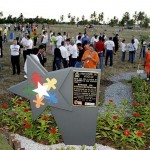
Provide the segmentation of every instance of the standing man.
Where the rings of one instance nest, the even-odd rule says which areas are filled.
[[[109,40],[104,43],[106,49],[106,53],[105,66],[107,66],[108,59],[110,56],[110,67],[112,67],[113,63],[113,53],[115,45],[113,41],[112,42],[112,37],[109,37]]]
[[[133,58],[135,61],[136,57],[136,53],[138,49],[139,43],[138,39],[136,38],[134,37],[136,36],[132,36],[132,38],[134,41],[134,45],[135,49],[134,58]]]
[[[7,28],[5,26],[3,33],[4,38],[4,42],[7,42]]]
[[[25,63],[27,55],[27,47],[26,49],[27,41],[27,34],[26,32],[20,43],[22,45],[23,49],[23,53],[24,63]]]
[[[40,45],[39,48],[38,57],[40,62],[43,67],[44,67],[44,63],[45,64],[47,60],[45,51],[45,47],[42,45]]]
[[[77,61],[78,52],[77,47],[73,38],[72,40],[71,38],[70,43],[70,49],[69,47],[70,51],[70,57],[71,59],[70,64],[71,62],[70,67],[75,67],[75,65]]]
[[[34,40],[34,47],[35,45],[36,47],[38,34],[35,28],[33,32]]]
[[[103,68],[103,62],[104,54],[104,50],[105,48],[104,43],[101,36],[99,36],[99,41],[95,43],[95,48],[98,54],[100,60],[100,64],[99,68],[100,68],[102,72]]]
[[[2,47],[3,49],[3,43],[2,45],[3,41],[3,38],[1,34],[1,30],[0,33],[0,55],[1,59],[3,56],[3,52]]]
[[[17,45],[17,40],[15,39],[14,38],[13,43],[14,44],[10,45],[11,55],[11,60],[13,73],[11,74],[15,75],[16,73],[16,67],[17,69],[17,74],[20,75],[20,62],[19,51],[20,47],[21,46]]]
[[[58,49],[61,45],[61,41],[62,43],[63,39],[60,32],[59,32],[56,38],[56,45]]]
[[[64,68],[67,68],[68,67],[69,59],[68,51],[65,46],[65,42],[63,41],[62,40],[61,45],[59,48],[62,56],[62,61]]]
[[[84,33],[84,37],[82,39],[82,43],[83,45],[85,41],[89,42],[87,43],[90,44],[90,40],[87,34],[88,33]]]
[[[27,35],[27,42],[26,46],[27,50],[27,55],[30,55],[32,52],[33,42],[29,35]]]
[[[77,63],[76,61],[75,67],[80,68],[82,67],[82,57],[84,53],[84,50],[81,43],[79,43],[78,42],[77,47],[79,51],[79,54],[77,58]]]
[[[119,48],[119,38],[118,40],[119,35],[117,33],[113,39],[115,46],[115,53],[114,53],[115,55],[118,50]]]
[[[55,31],[52,36],[52,55],[54,55],[54,50],[56,47],[56,40]]]
[[[44,47],[46,52],[46,46],[47,40],[46,31],[43,31],[43,34],[41,39],[41,43]]]

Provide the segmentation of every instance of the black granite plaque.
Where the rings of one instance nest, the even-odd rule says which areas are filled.
[[[74,71],[73,74],[73,105],[82,106],[88,106],[92,107],[90,106],[96,107],[96,101],[98,92],[97,89],[98,77],[98,73],[92,72]]]

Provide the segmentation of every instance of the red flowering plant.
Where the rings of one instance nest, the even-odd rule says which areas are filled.
[[[50,127],[49,131],[50,133],[48,137],[49,142],[52,144],[59,142],[59,138],[60,140],[59,136],[60,138],[60,132],[59,134],[58,128],[52,127]]]

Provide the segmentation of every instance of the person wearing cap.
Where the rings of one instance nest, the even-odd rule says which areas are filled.
[[[149,44],[147,49],[145,53],[146,55],[145,54],[144,68],[147,74],[147,81],[149,81],[150,79],[150,44]]]

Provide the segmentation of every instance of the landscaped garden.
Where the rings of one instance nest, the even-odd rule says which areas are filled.
[[[120,104],[119,109],[116,109],[115,105],[113,100],[109,100],[105,105],[104,114],[99,114],[97,122],[97,126],[96,139],[97,142],[105,141],[105,144],[113,147],[117,149],[130,149],[134,148],[138,149],[147,147],[148,149],[150,138],[150,88],[148,84],[145,80],[138,78],[134,77],[132,80],[133,93],[133,97],[132,110],[128,106],[128,100],[122,100]],[[17,96],[11,99],[11,104],[9,107],[6,103],[1,104],[0,112],[1,112],[0,118],[1,122],[1,127],[7,126],[11,132],[15,132],[34,140],[40,143],[47,144],[53,144],[57,143],[62,142],[62,139],[60,133],[53,117],[49,112],[51,111],[47,108],[41,116],[37,120],[33,121],[32,118],[32,114],[30,108],[29,100]]]

